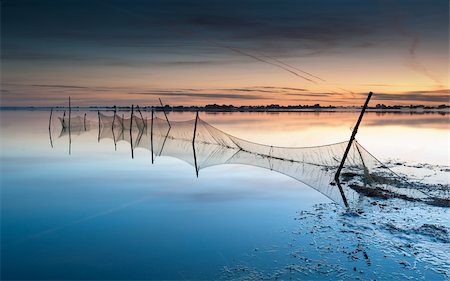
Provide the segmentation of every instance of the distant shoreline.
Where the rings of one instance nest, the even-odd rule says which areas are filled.
[[[178,112],[209,112],[214,113],[251,112],[328,112],[359,112],[362,107],[327,107],[313,106],[291,107],[251,106],[253,107],[207,106],[203,107],[193,106],[188,107],[180,106],[164,106],[166,107],[157,106],[153,107],[149,106],[139,107],[142,112],[150,112],[153,108],[155,111]],[[414,114],[429,113],[450,114],[450,106],[444,105],[435,107],[421,106],[408,106],[370,107],[366,110],[369,112],[388,113],[410,113]],[[22,110],[33,111],[49,111],[52,109],[56,111],[61,111],[68,110],[68,107],[60,106],[56,107],[36,106],[0,106],[0,111],[18,111]],[[114,111],[114,106],[75,106],[70,109],[76,111]],[[117,111],[131,111],[131,106],[117,106]]]

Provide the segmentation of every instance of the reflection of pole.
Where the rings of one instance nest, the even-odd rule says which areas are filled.
[[[131,110],[130,127],[130,139],[131,151],[132,159],[134,159],[133,142],[132,133],[133,119],[134,105],[132,105]]]
[[[163,142],[159,153],[158,156],[161,156],[162,154],[162,152],[164,148],[165,144],[170,132],[171,128],[169,127],[166,134]]]
[[[49,135],[51,147],[53,148],[53,146],[51,134],[51,121],[52,117],[53,107],[52,107],[50,112],[49,121],[49,128],[48,126],[49,131]]]
[[[198,117],[198,112],[197,110],[196,115],[194,127],[194,131],[192,143],[193,148],[194,164],[195,164],[196,176],[198,177],[199,170],[198,169],[196,154],[195,143],[196,134]]]
[[[339,177],[342,169],[344,165],[350,149],[354,140],[360,124],[362,120],[364,114],[367,108],[369,102],[373,94],[374,93],[370,92],[361,111],[360,115],[355,126],[347,146],[340,164],[337,171],[335,175],[335,181],[338,186],[340,190],[341,195],[342,195],[345,206],[348,207],[348,203],[347,201],[341,185],[340,184]]]
[[[152,107],[151,123],[151,149],[152,165],[154,162],[153,146],[153,125],[154,111]]]
[[[160,98],[159,99],[160,103],[165,117],[167,122],[169,126],[170,129],[171,126],[166,113],[165,111],[165,107],[162,102]]]
[[[364,186],[366,186],[366,184],[370,176],[368,172],[368,170],[365,164],[365,162],[361,152],[358,146],[358,144],[357,142],[356,148],[358,152],[361,159],[362,165],[363,163],[364,175],[365,175],[364,178]]]
[[[114,130],[112,130],[112,135],[114,143],[115,149],[115,151],[117,151],[117,147],[116,142]]]

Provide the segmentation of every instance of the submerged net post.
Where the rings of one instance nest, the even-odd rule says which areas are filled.
[[[169,120],[165,111],[165,107],[162,102],[160,98],[159,99],[164,115],[166,120],[170,129],[171,126]]]
[[[347,146],[340,164],[336,172],[335,177],[335,181],[339,188],[345,206],[348,207],[348,203],[343,191],[342,187],[340,184],[339,177],[349,152],[358,130],[358,128],[362,120],[364,114],[367,108],[369,102],[373,94],[374,93],[370,92],[361,111],[360,115],[354,128],[351,136]]]

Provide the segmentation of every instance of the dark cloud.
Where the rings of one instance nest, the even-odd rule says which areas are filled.
[[[267,99],[266,97],[259,95],[251,95],[235,94],[229,93],[231,94],[223,93],[209,93],[187,92],[168,92],[164,91],[162,92],[140,92],[128,93],[134,95],[145,95],[156,96],[178,97],[191,97],[200,98],[219,99],[252,100],[260,100]]]
[[[307,91],[307,89],[303,88],[284,87],[265,86],[260,86],[258,87],[253,87],[255,88],[272,89],[281,90],[298,91]]]
[[[104,46],[148,47],[165,42],[180,44],[184,42],[196,42],[200,45],[214,46],[210,40],[223,43],[233,41],[233,47],[239,48],[264,46],[268,52],[273,54],[272,50],[305,50],[305,54],[343,46],[364,48],[372,45],[383,32],[389,33],[390,27],[386,23],[393,15],[393,11],[401,11],[403,16],[413,18],[418,12],[422,15],[421,20],[428,20],[432,14],[435,27],[444,26],[448,8],[448,1],[437,1],[430,5],[424,5],[423,1],[401,1],[383,6],[376,1],[362,1],[346,0],[345,4],[331,0],[309,1],[293,1],[289,0],[269,1],[239,0],[215,1],[203,0],[183,1],[179,0],[129,1],[99,1],[76,0],[57,1],[53,0],[29,1],[2,1],[2,38],[2,45],[7,47],[20,46],[22,40],[37,40],[43,44],[71,42],[74,49],[78,43],[93,44]]]
[[[230,88],[228,89],[218,89],[224,91],[241,92],[249,92],[266,93],[273,93],[277,91],[271,90],[258,89],[248,88]]]
[[[217,89],[223,91],[245,92],[249,92],[268,93],[274,93],[274,94],[278,93],[299,92],[307,91],[307,89],[298,88],[280,87],[271,87],[268,86],[264,87],[251,87],[239,88],[235,88]]]
[[[335,97],[342,96],[342,94],[338,93],[287,93],[283,95],[289,96],[293,96],[308,97]]]
[[[52,85],[38,84],[34,84],[30,86],[36,87],[53,88],[59,88],[76,89],[89,89],[89,87],[82,86],[66,85]]]
[[[433,102],[450,103],[450,95],[448,94],[436,94],[432,95],[425,93],[417,93],[395,94],[384,94],[376,93],[373,97],[374,100],[383,101],[397,101],[402,102],[406,101],[415,102]]]
[[[413,91],[409,91],[405,93],[409,94],[450,94],[450,89],[439,89],[435,90],[427,90]]]

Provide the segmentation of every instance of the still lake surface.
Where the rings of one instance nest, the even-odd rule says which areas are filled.
[[[379,280],[412,278],[434,280],[450,279],[450,231],[449,208],[406,202],[399,199],[385,200],[372,209],[359,212],[348,212],[317,191],[291,178],[273,171],[242,165],[220,165],[200,170],[198,179],[194,167],[176,158],[158,156],[152,165],[150,149],[136,148],[132,160],[129,142],[118,142],[116,151],[112,139],[99,140],[96,126],[97,112],[87,112],[87,117],[95,125],[88,132],[72,136],[70,156],[68,136],[58,137],[60,129],[55,121],[52,125],[52,144],[49,138],[48,123],[49,111],[1,111],[1,279],[73,279],[142,279],[154,280],[187,279],[205,280],[226,279],[300,279],[317,280],[330,279]],[[449,188],[450,176],[450,123],[448,114],[366,113],[357,136],[359,143],[381,161],[393,164],[393,169],[406,175]],[[284,112],[280,113],[200,113],[202,119],[230,134],[254,142],[277,146],[317,146],[348,140],[359,113]],[[194,118],[194,113],[169,113],[169,120],[185,120]],[[54,111],[54,118],[63,113]],[[84,115],[75,111],[72,115]]]

